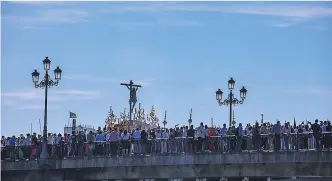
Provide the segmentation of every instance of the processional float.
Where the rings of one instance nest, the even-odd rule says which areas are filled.
[[[130,112],[126,112],[126,107],[122,113],[121,111],[119,118],[114,114],[114,112],[111,107],[108,115],[105,121],[105,126],[108,131],[113,129],[115,128],[129,131],[130,130],[138,128],[142,130],[145,129],[143,130],[153,129],[158,127],[158,122],[159,120],[156,115],[156,111],[153,105],[150,113],[145,115],[145,111],[144,110],[141,106],[141,104],[140,103],[138,109],[135,108],[134,113],[133,120],[131,123],[130,118]]]

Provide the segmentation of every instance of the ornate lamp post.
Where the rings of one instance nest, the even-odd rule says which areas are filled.
[[[129,120],[131,123],[132,119],[132,116],[133,110],[137,101],[136,93],[138,89],[139,88],[143,86],[139,85],[135,85],[131,79],[129,84],[125,83],[121,83],[120,85],[126,86],[130,91],[129,106],[130,104],[129,115]]]
[[[229,119],[229,126],[231,126],[232,120],[232,106],[235,105],[239,104],[243,104],[244,100],[245,100],[247,91],[245,87],[243,86],[240,90],[240,98],[242,99],[238,100],[238,99],[234,97],[233,91],[235,84],[235,79],[234,81],[232,77],[228,82],[228,86],[229,92],[228,96],[226,99],[222,100],[222,96],[223,92],[219,88],[216,92],[216,100],[217,100],[219,105],[221,106],[223,105],[230,106]]]
[[[34,71],[32,74],[32,78],[35,88],[45,88],[45,92],[44,113],[44,121],[43,136],[42,149],[40,157],[42,159],[48,158],[49,156],[48,152],[47,151],[47,105],[48,99],[47,101],[48,93],[48,88],[50,88],[54,86],[57,86],[60,80],[61,80],[61,75],[62,71],[58,66],[54,71],[55,80],[52,80],[50,77],[49,73],[51,61],[50,61],[47,56],[43,61],[44,68],[45,72],[44,78],[39,82],[39,75],[40,75],[36,69]]]
[[[261,124],[263,124],[264,120],[264,115],[265,114],[261,113]]]
[[[162,122],[164,126],[164,130],[167,123],[166,119],[167,117],[167,111],[165,111],[164,120],[163,122]]]
[[[232,124],[234,127],[236,123],[235,118],[235,114],[233,109],[233,119]]]
[[[189,129],[190,128],[192,121],[192,107],[190,111],[190,116],[188,120],[189,125]]]

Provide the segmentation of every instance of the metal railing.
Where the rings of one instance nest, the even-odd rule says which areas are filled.
[[[313,135],[313,133],[289,134],[264,134],[249,136],[242,136],[228,135],[224,137],[220,136],[212,136],[204,138],[177,137],[173,139],[167,139],[131,140],[122,140],[109,142],[103,141],[75,143],[68,144],[61,142],[55,145],[48,145],[48,152],[51,158],[65,159],[73,157],[113,156],[155,155],[174,154],[189,154],[202,153],[206,154],[213,153],[220,153],[220,154],[236,152],[246,152],[261,151],[265,152],[284,151],[314,151],[318,150],[323,151],[332,151],[332,132]],[[1,159],[15,161],[27,159],[38,159],[41,151],[41,145],[39,146],[7,146],[1,148]]]

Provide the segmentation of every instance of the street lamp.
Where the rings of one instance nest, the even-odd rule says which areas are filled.
[[[265,114],[261,113],[261,124],[263,124],[264,120],[264,115]]]
[[[243,86],[240,90],[240,100],[234,97],[233,90],[235,85],[235,81],[232,77],[228,82],[228,86],[229,92],[228,96],[226,99],[222,100],[222,96],[223,92],[219,88],[216,92],[216,100],[217,100],[219,105],[221,106],[223,105],[230,106],[229,119],[229,126],[231,126],[232,120],[232,106],[235,105],[239,104],[243,104],[244,100],[245,100],[247,91],[245,87]]]
[[[190,116],[188,120],[189,126],[190,128],[192,121],[192,107],[190,111]]]
[[[131,79],[129,84],[125,83],[121,83],[120,85],[126,86],[129,90],[130,91],[129,106],[130,106],[129,113],[129,121],[132,122],[132,116],[133,110],[137,101],[136,93],[138,89],[139,88],[143,86],[139,85],[135,85]]]
[[[45,88],[45,92],[44,119],[43,138],[42,147],[40,158],[43,159],[50,157],[47,151],[47,106],[48,88],[54,87],[55,85],[56,87],[61,79],[61,75],[62,71],[58,66],[54,71],[55,80],[52,80],[49,75],[49,73],[51,61],[50,61],[47,56],[43,61],[44,68],[45,72],[44,78],[39,82],[39,72],[35,69],[33,73],[32,74],[32,78],[35,88]]]
[[[164,120],[163,122],[162,122],[164,126],[164,130],[165,128],[166,123],[167,125],[166,117],[167,119],[167,111],[165,111]]]

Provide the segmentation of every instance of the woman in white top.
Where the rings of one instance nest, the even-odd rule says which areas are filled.
[[[163,138],[161,142],[161,153],[167,153],[167,144],[169,136],[168,130],[166,129],[167,130],[163,130],[162,134],[162,138]]]
[[[127,130],[124,130],[123,134],[121,136],[122,152],[124,155],[128,155],[129,153],[129,149],[131,148],[130,141],[130,134],[127,133]]]
[[[284,144],[280,145],[283,147],[281,148],[286,148],[287,152],[289,149],[289,138],[291,131],[291,130],[288,124],[286,123],[282,130],[283,135],[282,140],[283,140],[282,143]]]

